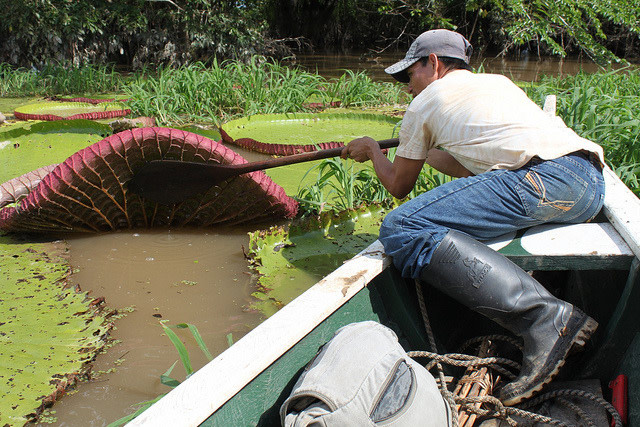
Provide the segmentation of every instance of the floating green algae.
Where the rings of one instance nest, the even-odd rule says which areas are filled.
[[[221,126],[233,139],[244,138],[252,138],[263,143],[296,145],[313,144],[332,141],[346,143],[357,137],[369,136],[375,139],[383,139],[390,138],[399,119],[387,115],[347,110],[343,112],[308,113],[256,115],[234,120]]]
[[[258,291],[252,295],[259,300],[250,307],[258,310],[266,315],[270,315],[302,293],[315,283],[376,240],[381,222],[389,209],[379,205],[373,205],[352,210],[343,211],[337,214],[325,214],[317,218],[307,218],[291,224],[288,229],[282,226],[272,227],[267,230],[260,230],[249,234],[250,238],[248,255],[254,268],[259,275],[258,282]]]
[[[0,319],[0,419],[0,425],[22,425],[36,418],[38,413],[61,396],[66,388],[84,374],[95,355],[104,345],[104,340],[110,326],[91,304],[86,294],[64,286],[70,270],[65,258],[66,246],[61,242],[36,242],[22,240],[18,237],[0,236],[0,311],[3,315]]]
[[[48,122],[18,122],[0,128],[0,179],[1,183],[43,166],[61,162],[79,150],[101,140],[112,133],[110,127],[106,124],[90,120],[75,120]]]

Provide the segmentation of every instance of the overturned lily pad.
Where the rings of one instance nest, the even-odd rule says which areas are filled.
[[[0,185],[0,208],[1,208],[9,204],[15,203],[30,193],[32,189],[38,185],[44,176],[51,172],[58,164],[54,164],[37,169],[21,176],[8,181]]]
[[[369,136],[375,139],[385,139],[390,138],[399,119],[381,114],[352,112],[341,113],[333,112],[329,113],[307,113],[256,115],[228,122],[221,127],[223,142],[237,145],[246,149],[267,154],[286,155],[331,148],[339,147],[355,138],[363,136]]]
[[[67,247],[61,242],[38,242],[21,241],[16,237],[0,236],[0,314],[0,392],[0,425],[21,425],[34,420],[41,411],[63,395],[66,389],[85,374],[98,351],[104,347],[106,334],[112,326],[99,311],[94,303],[86,294],[65,286],[70,269],[64,256]]]
[[[74,153],[112,134],[110,127],[106,124],[88,120],[64,120],[66,121],[42,122],[17,122],[0,128],[0,183],[7,181],[44,166],[63,161]]]
[[[130,191],[127,185],[137,170],[149,161],[162,159],[229,164],[247,163],[245,159],[223,145],[196,134],[169,128],[138,128],[113,135],[74,154],[56,167],[15,207],[6,207],[0,211],[0,229],[7,231],[74,231],[97,232],[128,228],[141,228],[171,226],[210,226],[216,224],[228,225],[294,217],[297,211],[297,202],[286,195],[283,189],[260,171],[231,178],[184,202],[168,205],[158,204]]]
[[[96,104],[77,102],[40,102],[26,105],[16,108],[14,112],[15,118],[21,120],[40,120],[49,121],[62,120],[85,119],[91,120],[112,118],[125,116],[131,113],[131,110],[127,108],[123,103],[117,102],[107,102]]]
[[[288,229],[282,226],[275,227],[250,233],[249,258],[252,265],[258,274],[258,291],[253,294],[259,300],[251,306],[269,316],[302,293],[325,276],[365,248],[377,239],[381,222],[389,209],[378,204],[333,214],[328,213],[316,218],[306,218],[292,223]]]

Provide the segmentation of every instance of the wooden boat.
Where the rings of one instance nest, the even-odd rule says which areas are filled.
[[[430,350],[413,283],[402,278],[390,264],[380,243],[375,242],[272,316],[173,390],[133,421],[129,425],[215,426],[276,425],[280,424],[278,411],[303,368],[340,327],[353,322],[374,320],[394,328],[406,350]],[[542,225],[488,243],[526,270],[538,271],[540,281],[548,287],[561,289],[563,298],[581,307],[601,324],[583,353],[574,357],[561,373],[570,378],[598,379],[606,396],[608,382],[620,373],[628,377],[629,425],[640,425],[640,260],[640,201],[609,168],[605,168],[606,196],[604,210],[593,223],[569,225]],[[430,305],[430,316],[436,338],[447,346],[470,336],[491,324],[428,287],[421,290]]]

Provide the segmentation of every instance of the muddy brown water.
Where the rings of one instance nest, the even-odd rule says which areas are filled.
[[[72,266],[76,269],[71,280],[94,297],[104,296],[108,307],[117,309],[127,315],[115,321],[116,328],[111,335],[118,342],[106,352],[97,356],[93,369],[95,379],[78,385],[74,391],[57,402],[53,408],[58,426],[103,426],[135,411],[137,403],[155,398],[170,389],[160,383],[160,377],[174,362],[178,361],[172,373],[173,378],[184,380],[185,375],[178,354],[159,324],[159,320],[166,320],[168,324],[189,323],[196,325],[214,356],[227,348],[229,333],[236,341],[264,319],[260,314],[247,312],[244,307],[250,301],[255,282],[241,249],[248,244],[247,232],[261,227],[255,226],[201,230],[156,230],[126,231],[101,235],[68,236]],[[358,55],[319,54],[298,56],[296,64],[329,78],[341,76],[344,69],[367,70],[377,80],[392,80],[383,69],[402,57],[402,52],[365,59]],[[595,64],[573,60],[513,60],[488,58],[484,62],[485,71],[504,74],[516,80],[534,81],[542,74],[559,75],[599,69]],[[187,345],[194,369],[202,367],[207,361],[187,330],[177,330],[178,334]],[[267,156],[236,150],[249,161],[263,160]]]
[[[160,375],[180,358],[158,322],[166,319],[167,324],[190,323],[196,325],[213,356],[228,348],[227,335],[232,334],[233,341],[239,339],[263,320],[261,315],[244,311],[254,289],[254,282],[243,253],[248,241],[247,232],[254,229],[237,227],[232,229],[181,231],[170,230],[117,232],[96,236],[81,236],[68,238],[71,250],[71,264],[76,270],[71,279],[94,297],[104,297],[109,307],[117,309],[126,315],[115,321],[116,328],[111,335],[118,343],[96,359],[93,370],[96,380],[78,385],[76,392],[60,400],[54,408],[60,426],[98,426],[107,424],[132,412],[133,404],[154,398],[170,389],[160,383]],[[186,344],[195,370],[208,361],[187,330],[176,330]],[[171,375],[182,381],[186,374],[179,361]]]
[[[581,71],[588,72],[595,72],[601,69],[598,65],[588,60],[577,58],[538,58],[533,55],[524,55],[519,59],[492,57],[477,58],[473,59],[471,65],[475,68],[482,67],[486,72],[502,74],[518,81],[537,81],[542,75],[559,76],[576,74]],[[392,52],[375,55],[360,53],[345,53],[320,52],[312,54],[298,54],[292,63],[312,72],[317,72],[327,78],[339,78],[347,68],[354,71],[366,71],[374,80],[383,81],[394,81],[392,77],[385,73],[384,69],[404,57],[405,52]]]

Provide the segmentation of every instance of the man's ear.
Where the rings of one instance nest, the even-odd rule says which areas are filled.
[[[429,66],[433,67],[434,70],[436,70],[440,62],[438,59],[437,55],[433,53],[431,53],[428,58],[429,58],[428,63]]]

